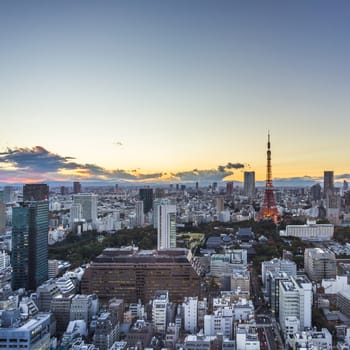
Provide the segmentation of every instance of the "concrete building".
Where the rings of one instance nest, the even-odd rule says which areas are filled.
[[[300,321],[301,330],[304,330],[304,328],[312,326],[312,300],[313,302],[312,293],[312,285],[306,276],[293,276],[287,281],[280,281],[279,294],[279,322],[284,333],[286,330],[286,318],[292,316],[297,317]]]
[[[285,231],[280,231],[280,236],[287,236],[300,238],[301,240],[312,241],[328,241],[333,238],[334,230],[334,224],[323,224],[309,223],[305,225],[287,225]]]
[[[313,330],[305,331],[291,334],[287,337],[286,342],[289,347],[289,349],[293,350],[304,349],[317,349],[332,350],[332,336],[327,328],[322,328],[322,331]]]
[[[273,260],[267,261],[262,262],[261,270],[262,272],[262,281],[264,286],[266,286],[267,282],[267,272],[269,271],[278,273],[279,272],[284,272],[289,276],[297,275],[296,274],[297,268],[295,262],[290,260],[280,259],[274,258]]]
[[[250,272],[247,270],[235,270],[231,275],[231,290],[234,291],[238,291],[238,290],[244,293],[248,296],[250,295]]]
[[[86,270],[82,279],[81,288],[83,294],[97,294],[102,301],[107,301],[114,297],[121,299],[128,303],[135,303],[139,300],[147,302],[153,298],[157,290],[161,290],[166,286],[169,292],[169,299],[174,302],[181,303],[186,295],[200,295],[200,279],[197,273],[192,266],[187,257],[188,253],[186,249],[179,249],[155,251],[140,251],[135,248],[127,247],[129,248],[108,248],[104,250],[102,254],[95,259]]]
[[[20,316],[19,310],[8,310],[10,311],[3,310],[1,316],[0,339],[0,348],[5,349],[50,350],[50,326],[51,322],[50,317],[51,317],[50,313],[39,313],[35,315],[35,317],[22,320]]]
[[[167,325],[167,308],[169,301],[168,291],[166,290],[160,290],[155,293],[155,294],[154,298],[152,302],[152,322],[155,328],[156,332],[165,333]]]
[[[117,339],[118,335],[118,325],[113,324],[110,313],[106,312],[101,313],[96,322],[96,327],[95,332],[93,338],[93,342],[94,346],[100,350],[109,350],[114,343]]]
[[[44,283],[38,287],[36,291],[37,303],[39,310],[43,312],[49,312],[51,307],[51,303],[54,297],[60,294],[61,293],[59,288],[54,280],[49,280]]]
[[[182,305],[183,306],[184,320],[184,327],[185,331],[189,332],[194,335],[197,331],[198,308],[198,297],[185,297],[184,301]]]
[[[144,320],[137,320],[134,325],[130,328],[126,336],[126,341],[129,346],[137,346],[138,348],[142,348],[142,349],[149,346],[154,332],[152,325]]]
[[[176,205],[164,204],[158,205],[158,210],[157,214],[158,218],[157,231],[157,249],[159,250],[163,249],[176,248]]]
[[[54,296],[51,302],[51,311],[56,321],[56,331],[58,335],[62,335],[65,331],[67,328],[68,324],[70,320],[70,312],[71,304],[73,297],[73,295],[66,296],[66,297],[61,294]]]
[[[201,350],[213,350],[218,349],[218,339],[216,336],[194,335],[189,335],[185,337],[184,342],[184,350],[194,350],[192,349]]]
[[[335,254],[331,251],[327,249],[319,248],[309,248],[305,249],[304,256],[304,269],[310,279],[313,281],[321,282],[322,279],[330,279],[336,277],[336,259]]]
[[[348,317],[350,317],[350,291],[339,291],[337,295],[337,306],[341,312],[347,316]]]
[[[204,334],[207,336],[213,336],[219,333],[223,334],[223,336],[227,337],[232,340],[233,333],[233,329],[234,311],[232,307],[226,307],[215,310],[212,315],[205,315],[204,320]]]
[[[96,316],[99,308],[99,304],[98,299],[96,295],[84,295],[78,294],[73,297],[70,308],[70,321],[77,320],[84,320],[87,325],[89,325],[91,321],[93,316]]]
[[[246,325],[238,324],[236,327],[236,332],[235,330],[236,338],[236,350],[260,350],[260,342],[258,336],[254,327]]]

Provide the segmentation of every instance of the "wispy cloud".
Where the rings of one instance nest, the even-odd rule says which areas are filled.
[[[59,180],[59,181],[75,179],[115,181],[135,182],[150,181],[178,181],[185,182],[200,181],[204,182],[211,181],[220,181],[233,174],[233,169],[239,169],[244,168],[244,164],[230,162],[225,165],[220,165],[215,169],[194,170],[175,173],[156,172],[154,173],[143,173],[137,170],[114,169],[110,170],[95,164],[86,163],[84,164],[76,162],[74,157],[64,156],[51,152],[40,146],[36,146],[31,148],[8,148],[4,151],[0,153],[0,181],[14,182]]]

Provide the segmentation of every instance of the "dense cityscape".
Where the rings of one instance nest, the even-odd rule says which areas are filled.
[[[350,91],[350,2],[345,0],[263,0],[0,0],[0,349],[27,350],[350,350],[350,173],[349,169]]]
[[[0,220],[1,240],[1,313],[0,348],[35,349],[113,350],[118,349],[252,350],[267,349],[346,349],[350,344],[350,258],[350,192],[346,181],[341,187],[335,186],[333,171],[325,171],[323,186],[318,183],[309,188],[282,188],[273,190],[270,139],[268,134],[267,153],[267,176],[265,188],[256,188],[254,171],[244,171],[243,188],[231,182],[202,186],[198,183],[150,187],[123,186],[119,185],[90,188],[76,181],[72,187],[49,188],[48,184],[26,184],[22,187],[4,186],[1,192]]]

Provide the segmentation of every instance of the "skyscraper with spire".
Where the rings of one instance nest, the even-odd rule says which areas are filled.
[[[266,185],[264,195],[264,199],[263,204],[259,212],[258,216],[258,220],[265,219],[270,219],[277,223],[279,215],[276,205],[274,196],[274,192],[272,180],[271,152],[270,133],[268,133],[267,154],[267,168]]]

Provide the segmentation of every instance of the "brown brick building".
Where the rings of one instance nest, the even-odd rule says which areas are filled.
[[[147,302],[154,297],[155,291],[166,289],[169,291],[169,299],[174,302],[181,303],[185,296],[199,296],[200,290],[200,279],[187,258],[185,249],[179,249],[155,251],[151,250],[144,251],[129,247],[127,248],[108,248],[92,262],[85,272],[82,281],[82,293],[87,294],[96,293],[102,301],[106,301],[111,298],[120,298],[129,303],[135,303],[139,298],[143,302]]]

